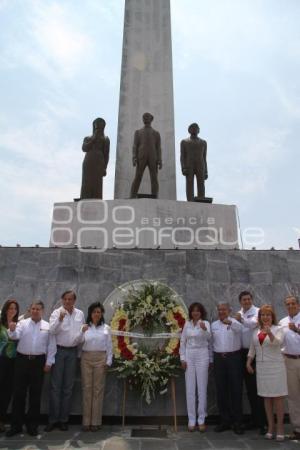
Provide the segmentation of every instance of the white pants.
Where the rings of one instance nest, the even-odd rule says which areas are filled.
[[[189,426],[195,426],[197,421],[198,425],[199,425],[204,423],[207,415],[207,389],[208,379],[209,357],[208,349],[196,349],[186,349],[186,358],[187,368],[185,374],[187,407],[189,423]],[[198,421],[196,414],[196,400],[198,400]],[[197,388],[197,395],[196,392],[196,386]]]

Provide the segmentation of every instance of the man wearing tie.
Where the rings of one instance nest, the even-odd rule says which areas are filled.
[[[232,428],[236,434],[243,434],[242,419],[242,371],[241,340],[242,326],[240,322],[230,316],[231,309],[228,303],[224,302],[220,302],[217,307],[219,319],[212,323],[211,329],[214,360],[214,367],[218,406],[220,417],[220,423],[215,429],[216,432],[222,432]]]
[[[288,316],[282,319],[278,324],[284,328],[284,345],[282,349],[285,359],[287,373],[288,391],[288,402],[290,421],[293,427],[294,432],[290,435],[290,439],[300,439],[300,307],[299,300],[295,295],[290,295],[285,300],[285,304],[288,314]]]
[[[78,351],[77,347],[81,337],[81,329],[85,321],[83,312],[75,307],[76,295],[74,291],[68,290],[62,294],[62,306],[54,310],[50,317],[50,333],[55,336],[57,345],[57,353],[55,359],[55,364],[51,372],[50,389],[49,422],[44,431],[51,431],[57,426],[63,431],[68,430],[68,422],[70,410],[72,393],[76,375],[77,357]]]
[[[40,415],[40,404],[44,373],[50,371],[51,367],[54,363],[56,350],[55,338],[49,334],[49,323],[41,319],[45,305],[40,301],[32,303],[30,309],[30,317],[17,323],[10,322],[8,334],[11,339],[18,340],[14,382],[11,422],[11,426],[5,436],[10,437],[21,432],[24,421],[25,406],[27,391],[29,392],[29,406],[26,419],[26,427],[29,435],[34,436],[38,435],[38,427]]]

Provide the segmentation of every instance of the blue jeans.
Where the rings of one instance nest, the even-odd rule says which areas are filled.
[[[69,348],[61,347],[57,346],[57,352],[55,358],[55,363],[52,367],[51,371],[50,390],[49,423],[55,423],[60,422],[64,423],[68,422],[70,410],[72,393],[76,375],[77,355],[77,347]]]

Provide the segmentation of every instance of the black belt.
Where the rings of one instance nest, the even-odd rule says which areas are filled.
[[[46,357],[45,356],[45,354],[35,355],[27,355],[17,352],[17,356],[25,359],[32,360],[42,358]]]
[[[238,351],[228,352],[213,352],[217,355],[221,357],[226,358],[228,356],[229,356],[240,353],[242,351],[240,350],[236,350]]]
[[[57,349],[58,348],[65,350],[72,350],[77,348],[77,346],[75,346],[71,347],[71,346],[69,347],[65,346],[57,345]]]
[[[288,354],[284,354],[284,356],[288,357],[286,358],[295,359],[300,359],[300,355],[294,355]]]

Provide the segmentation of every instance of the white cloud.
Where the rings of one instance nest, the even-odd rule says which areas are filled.
[[[271,79],[270,83],[274,90],[277,96],[284,111],[287,115],[289,120],[292,119],[300,120],[300,91],[299,93],[300,85],[298,81],[295,85],[289,83],[289,85],[281,83],[275,79]]]
[[[298,33],[292,31],[290,17],[292,8],[297,15],[297,9],[292,7],[292,1],[289,8],[283,9],[282,13],[272,14],[271,2],[263,2],[259,0],[206,0],[202,1],[186,0],[173,0],[172,6],[173,30],[173,37],[179,57],[175,65],[180,69],[184,69],[190,64],[199,65],[195,62],[200,58],[202,62],[208,61],[214,63],[224,70],[265,74],[267,66],[270,62],[274,63],[274,50],[277,54],[279,49],[285,48],[285,58],[290,54],[292,60],[300,48],[300,37]]]
[[[23,39],[13,39],[2,51],[1,60],[5,63],[6,67],[17,67],[21,65],[27,65],[54,82],[60,80],[72,78],[82,66],[88,63],[93,51],[93,42],[84,26],[76,16],[72,16],[72,8],[68,8],[61,2],[48,2],[34,1],[27,4],[28,8],[26,13],[22,20],[21,28],[20,32]]]

